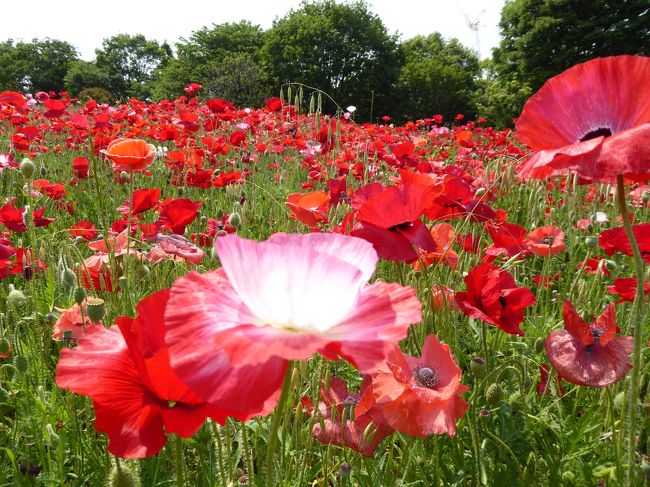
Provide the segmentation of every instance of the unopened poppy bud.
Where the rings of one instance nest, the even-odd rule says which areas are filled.
[[[85,288],[81,287],[77,287],[74,291],[74,297],[75,303],[81,306],[85,298],[87,293]]]
[[[61,283],[64,288],[68,291],[75,285],[76,281],[76,275],[71,269],[67,268],[61,272]]]
[[[135,271],[136,276],[138,279],[142,279],[147,276],[150,272],[150,270],[148,266],[144,264],[139,264],[141,265],[136,266]]]
[[[85,240],[82,236],[77,236],[74,241],[76,244],[80,244],[86,241]]]
[[[597,238],[592,236],[587,236],[584,241],[585,245],[589,248],[594,248],[598,246],[598,240]]]
[[[482,187],[476,190],[475,195],[476,197],[480,197],[484,195],[486,193],[486,189]]]
[[[123,289],[127,287],[128,281],[127,277],[123,275],[118,278],[118,283],[119,287]]]
[[[123,181],[128,181],[129,177],[129,174],[125,171],[121,171],[120,174],[120,179]]]
[[[563,481],[564,480],[569,483],[573,483],[575,479],[575,474],[572,472],[568,470],[564,471],[562,474]]]
[[[495,407],[500,405],[503,398],[503,390],[498,384],[494,383],[489,386],[485,394],[486,400],[491,407]]]
[[[41,165],[39,169],[39,173],[41,177],[41,178],[45,178],[47,175],[47,168],[46,170],[45,166]]]
[[[339,470],[341,478],[349,478],[351,471],[351,467],[349,463],[345,462],[344,462],[340,464],[340,468]]]
[[[605,260],[604,263],[605,263],[605,267],[610,271],[612,271],[616,270],[618,266],[616,262],[609,260]]]
[[[483,424],[487,423],[491,414],[489,410],[485,408],[481,408],[479,411],[479,417]]]
[[[229,222],[233,227],[238,228],[240,227],[242,222],[241,217],[238,212],[234,212],[230,214],[229,218]]]
[[[247,475],[243,475],[239,477],[237,486],[248,486],[249,484],[249,480]]]
[[[23,175],[26,179],[31,179],[35,171],[35,166],[33,162],[29,159],[28,158],[24,158],[21,163],[20,166],[20,170]]]
[[[523,397],[521,391],[516,391],[508,398],[508,404],[510,405],[512,412],[516,413],[525,410],[525,402]]]
[[[7,297],[7,301],[12,307],[17,308],[21,308],[25,306],[27,299],[23,292],[14,288],[13,285],[9,285],[10,291]]]
[[[626,392],[622,391],[615,396],[614,401],[614,407],[617,413],[619,413],[624,409],[625,403],[625,393]]]
[[[24,374],[28,369],[29,363],[27,357],[21,354],[15,357],[14,361],[14,365],[17,371],[20,373]]]
[[[479,357],[474,357],[470,362],[469,367],[470,365],[470,370],[472,374],[476,379],[480,378],[484,375],[486,368],[486,362],[483,358]]]
[[[8,339],[4,337],[0,339],[0,355],[6,355],[9,353],[10,349],[10,343]]]
[[[99,323],[103,318],[105,314],[105,303],[103,299],[95,297],[88,297],[86,300],[86,311],[90,320],[94,323]]]
[[[535,341],[534,345],[534,349],[536,353],[540,353],[543,351],[544,347],[544,340],[543,338],[539,338]]]
[[[120,469],[114,468],[112,469],[109,475],[109,478],[107,483],[108,487],[140,487],[140,482],[139,477],[133,472],[129,466],[122,462]]]
[[[648,191],[644,191],[641,198],[642,202],[648,204],[646,203],[650,202],[650,192]]]
[[[595,229],[594,225],[591,223],[589,223],[586,228],[588,232],[592,233]]]

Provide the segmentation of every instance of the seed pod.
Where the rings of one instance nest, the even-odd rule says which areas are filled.
[[[21,172],[26,179],[31,179],[35,171],[35,166],[33,162],[29,159],[28,158],[24,158],[21,162],[20,167],[19,167]]]
[[[80,306],[81,306],[86,297],[87,292],[85,288],[81,287],[77,287],[74,292],[74,299],[76,304]]]
[[[86,311],[90,319],[94,323],[99,323],[103,318],[105,314],[105,303],[103,299],[95,297],[88,297],[86,300]]]

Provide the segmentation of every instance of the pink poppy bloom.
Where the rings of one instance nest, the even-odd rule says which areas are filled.
[[[66,309],[54,308],[61,313],[61,314],[54,325],[52,338],[56,340],[60,340],[64,338],[64,333],[69,330],[71,334],[70,337],[77,340],[83,335],[87,328],[93,325],[86,312],[86,304],[85,301],[82,303],[84,312],[82,317],[81,308],[78,304],[74,304],[71,308]],[[103,325],[100,321],[98,325]]]
[[[165,316],[167,327],[166,342],[169,347],[172,366],[183,382],[208,400],[219,378],[211,374],[216,351],[224,351],[234,367],[257,367],[277,357],[284,361],[307,359],[317,352],[331,360],[345,359],[364,372],[380,364],[392,347],[405,336],[410,325],[421,320],[421,308],[414,289],[397,284],[380,282],[368,285],[378,258],[371,244],[361,239],[337,234],[311,234],[303,235],[275,234],[268,241],[260,243],[230,235],[216,239],[215,248],[222,265],[221,269],[203,274],[192,272],[173,283]]]
[[[190,263],[196,265],[201,263],[205,255],[202,249],[191,243],[181,235],[167,235],[159,233],[156,236],[156,243],[153,248],[149,251],[146,258],[151,262],[158,262],[162,260],[171,260]]]
[[[650,57],[634,56],[615,56],[595,59],[579,64],[548,80],[540,90],[528,100],[517,123],[516,132],[518,140],[531,148],[535,153],[517,169],[518,175],[523,178],[544,178],[574,172],[587,180],[601,182],[614,182],[619,174],[632,179],[647,180],[650,175],[650,99],[648,91],[639,88],[650,85]]]

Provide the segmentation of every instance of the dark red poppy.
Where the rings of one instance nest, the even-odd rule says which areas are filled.
[[[52,118],[58,118],[62,116],[66,111],[66,104],[61,100],[48,99],[43,102],[47,110],[44,114],[45,117]]]
[[[551,392],[551,387],[549,383],[550,375],[550,367],[546,364],[542,364],[539,366],[540,378],[536,385],[536,391],[539,396],[545,395],[549,395]],[[565,392],[562,386],[562,378],[559,374],[555,377],[556,381],[556,391],[558,396],[563,396]]]
[[[637,284],[637,280],[634,276],[629,278],[623,278],[615,279],[612,285],[607,286],[607,291],[620,297],[618,304],[625,302],[632,302],[636,299]],[[650,283],[646,280],[644,283],[644,294],[646,295],[650,294]]]
[[[596,387],[605,387],[621,380],[633,366],[628,357],[633,349],[633,338],[629,336],[622,336],[616,337],[617,329],[614,305],[610,304],[594,323],[588,324],[578,315],[572,303],[565,301],[563,308],[563,318],[566,329],[553,331],[545,340],[545,347],[548,358],[552,365],[564,379],[574,384]]]
[[[222,99],[210,99],[205,102],[207,106],[212,113],[223,113],[229,110],[235,109],[232,103]]]
[[[75,238],[80,237],[87,241],[91,241],[97,238],[98,234],[98,230],[92,222],[88,221],[79,221],[71,226],[69,229],[69,233],[71,238]]]
[[[214,178],[212,185],[215,187],[224,187],[228,185],[237,184],[241,184],[245,181],[242,177],[242,173],[238,171],[233,171],[229,172],[220,173],[217,177]]]
[[[626,233],[624,227],[617,227],[612,229],[606,230],[601,233],[598,241],[599,245],[607,255],[612,255],[617,251],[627,255],[632,256],[633,254],[631,245]],[[646,264],[650,264],[650,223],[645,223],[632,226],[632,230],[639,247],[643,259]]]
[[[650,57],[634,56],[616,56],[595,59],[575,66],[548,80],[540,90],[528,100],[516,124],[516,134],[519,141],[529,146],[536,153],[518,168],[518,175],[523,178],[542,178],[574,172],[587,180],[603,182],[615,182],[617,174],[646,181],[650,175],[650,93],[638,87],[650,85]]]
[[[377,447],[382,440],[394,431],[386,422],[379,406],[375,404],[371,389],[370,377],[364,378],[359,393],[350,393],[345,381],[337,377],[332,377],[328,387],[323,382],[320,393],[323,401],[318,404],[319,420],[313,427],[312,433],[322,444],[333,444],[350,448],[368,457],[372,456]]]
[[[493,244],[486,248],[483,259],[484,262],[493,262],[499,255],[504,255],[508,258],[516,256],[525,257],[531,254],[524,240],[526,236],[526,230],[520,226],[509,222],[489,222],[484,226],[492,238]]]
[[[133,191],[131,199],[131,209],[133,215],[137,215],[146,211],[154,207],[158,204],[160,198],[161,192],[160,188],[145,188]],[[128,203],[125,203],[121,209],[126,206],[126,210],[123,214],[128,214]]]
[[[47,208],[43,207],[42,208],[34,210],[33,215],[33,221],[35,227],[42,227],[47,226],[54,222],[55,219],[44,217],[44,213]]]
[[[527,288],[518,287],[512,275],[494,264],[484,263],[473,268],[464,279],[468,290],[464,292],[456,292],[455,297],[456,303],[465,314],[472,318],[479,319],[491,324],[510,334],[525,335],[519,327],[523,320],[525,308],[537,303],[533,293]]]
[[[203,88],[201,84],[197,83],[189,83],[184,87],[183,91],[189,95],[190,96],[194,96]]]
[[[89,172],[89,160],[85,157],[78,157],[73,160],[71,165],[76,177],[82,179],[87,177]]]
[[[409,184],[385,187],[380,184],[376,183],[357,190],[352,205],[358,207],[357,217],[358,223],[349,234],[362,238],[372,243],[380,258],[390,260],[410,262],[417,260],[420,252],[433,252],[438,248],[429,231],[419,218],[431,204],[433,197],[430,187],[417,184]]]
[[[189,199],[179,198],[181,199],[172,199],[162,203],[162,210],[156,223],[157,229],[167,229],[175,234],[182,235],[185,231],[186,226],[190,224],[195,220],[202,202],[198,201],[193,201]]]
[[[281,110],[282,108],[282,101],[277,97],[272,97],[265,100],[265,105],[267,110],[273,112],[277,112]]]

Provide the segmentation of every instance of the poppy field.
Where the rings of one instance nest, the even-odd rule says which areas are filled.
[[[650,222],[650,97],[638,88],[650,85],[650,57],[618,56],[587,61],[551,79],[529,99],[513,130],[495,130],[488,120],[438,115],[396,126],[385,116],[370,124],[355,121],[354,106],[328,115],[321,113],[323,94],[292,84],[261,107],[236,107],[227,100],[202,97],[201,86],[192,82],[177,99],[150,103],[133,99],[115,106],[80,101],[58,93],[0,93],[0,485],[157,486],[313,486],[644,485],[650,482],[650,375],[648,371]]]

